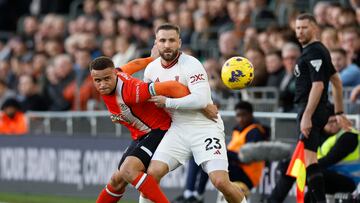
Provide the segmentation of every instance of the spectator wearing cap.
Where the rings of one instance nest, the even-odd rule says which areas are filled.
[[[2,105],[1,108],[2,112],[0,114],[0,134],[7,135],[17,135],[26,134],[28,131],[28,126],[26,117],[24,113],[22,112],[21,107],[19,103],[16,99],[12,98],[8,98]]]

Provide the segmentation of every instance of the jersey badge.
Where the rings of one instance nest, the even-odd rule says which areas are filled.
[[[321,59],[317,59],[315,60],[311,60],[310,62],[312,66],[313,66],[317,73],[318,71],[319,73],[320,68],[322,64],[322,60]]]

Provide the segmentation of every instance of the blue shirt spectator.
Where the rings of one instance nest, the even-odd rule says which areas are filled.
[[[343,83],[343,86],[350,86],[352,87],[357,85],[360,84],[360,67],[359,67],[355,64],[350,64],[340,71],[340,77]]]

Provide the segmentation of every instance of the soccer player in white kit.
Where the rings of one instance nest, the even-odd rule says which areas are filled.
[[[205,108],[207,104],[212,103],[210,87],[208,81],[206,72],[201,63],[195,58],[179,51],[181,45],[180,32],[179,28],[175,25],[169,24],[163,24],[156,29],[156,38],[155,43],[161,56],[148,65],[143,76],[145,81],[164,81],[175,80],[189,87],[191,94],[182,98],[177,99],[160,96],[153,97],[151,100],[159,107],[167,108],[172,118],[172,123],[170,128],[159,145],[153,157],[147,173],[159,181],[165,175],[187,161],[193,155],[196,163],[202,166],[205,172],[207,172],[211,181],[216,188],[222,192],[227,202],[232,203],[246,202],[245,198],[240,188],[231,182],[228,175],[228,162],[225,141],[223,121],[219,115],[215,122],[205,117],[200,110]],[[140,202],[148,202],[145,200],[140,198]]]

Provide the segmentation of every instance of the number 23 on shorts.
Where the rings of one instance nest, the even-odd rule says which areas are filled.
[[[205,150],[206,148],[206,151],[214,149],[221,149],[222,147],[220,141],[220,139],[213,137],[215,138],[208,138],[203,141],[206,143]]]

